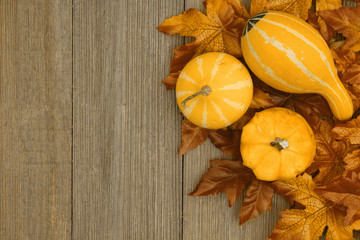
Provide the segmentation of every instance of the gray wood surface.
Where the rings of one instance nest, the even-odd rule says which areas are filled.
[[[177,153],[180,142],[180,117],[175,102],[175,95],[173,91],[167,92],[161,83],[161,79],[167,76],[173,49],[184,41],[179,37],[169,37],[156,31],[156,26],[166,18],[183,11],[183,2],[179,0],[167,1],[122,1],[80,0],[74,2],[74,219],[73,239],[180,239],[182,231],[181,225],[182,195],[182,162]]]
[[[9,1],[0,0],[0,7],[0,236],[0,240],[35,239],[71,239],[71,194],[72,190],[71,179],[72,168],[71,163],[72,135],[71,137],[72,107],[72,14],[71,1],[67,0]]]
[[[238,223],[240,201],[229,209],[225,194],[206,197],[187,197],[209,166],[209,159],[227,158],[208,141],[184,156],[179,158],[181,116],[176,104],[174,91],[166,91],[160,80],[168,75],[172,50],[190,39],[161,34],[155,29],[164,19],[181,13],[188,8],[204,9],[201,0],[41,0],[0,0],[0,240],[67,239],[81,240],[86,239],[114,240],[153,239],[260,240],[267,239],[279,216],[278,212],[288,207],[287,203],[278,196],[273,199],[273,210],[240,227]]]

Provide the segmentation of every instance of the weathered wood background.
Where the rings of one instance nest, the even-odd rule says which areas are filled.
[[[202,0],[26,0],[0,0],[0,240],[47,239],[196,239],[243,239],[260,240],[267,239],[279,216],[278,212],[288,206],[278,195],[273,201],[273,210],[242,226],[238,226],[239,203],[228,209],[225,195],[205,197],[187,197],[209,166],[209,160],[223,156],[208,142],[183,157],[177,155],[180,142],[180,116],[175,101],[174,91],[166,91],[160,80],[167,76],[173,49],[185,42],[185,38],[163,35],[155,29],[164,19],[180,13],[189,8],[203,9]]]

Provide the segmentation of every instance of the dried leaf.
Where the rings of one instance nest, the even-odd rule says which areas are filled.
[[[279,11],[289,13],[302,18],[307,21],[308,15],[308,10],[310,9],[312,2],[312,0],[252,0],[251,3],[250,11],[250,15],[252,16],[265,11],[270,10]]]
[[[246,20],[251,17],[250,16],[248,12],[244,6],[242,4],[241,0],[226,0],[226,2],[230,4],[234,10],[235,11],[235,15],[241,18]]]
[[[215,146],[215,147],[220,149],[223,153],[227,155],[235,158],[239,158],[240,156],[240,140],[241,132],[237,130],[231,130],[233,131],[220,129],[218,130],[213,130],[209,131],[209,137],[211,141]]]
[[[283,195],[287,198],[300,203],[305,206],[305,209],[294,209],[281,212],[282,219],[278,221],[270,237],[271,240],[284,239],[309,240],[318,239],[323,233],[324,229],[327,225],[328,229],[326,235],[326,239],[332,239],[343,240],[352,239],[352,231],[351,227],[344,227],[342,223],[343,217],[340,212],[336,212],[328,206],[327,201],[313,190],[316,186],[310,175],[304,174],[303,176],[299,176],[295,179],[284,182],[276,182],[273,184],[277,187],[275,191]]]
[[[209,130],[207,129],[202,128],[195,125],[185,118],[183,121],[182,119],[181,134],[181,144],[180,148],[179,153],[180,156],[190,151],[195,148],[201,144],[207,139]]]
[[[255,218],[261,214],[271,210],[272,200],[274,191],[266,182],[260,181],[255,178],[253,178],[250,185],[246,191],[246,195],[241,207],[239,219],[240,219],[239,224],[240,225],[244,224],[247,221],[251,220]]]
[[[348,49],[338,49],[334,50],[332,49],[331,51],[338,73],[342,74],[346,72],[348,68],[349,68],[353,65],[359,63],[360,65],[360,55]]]
[[[341,79],[343,83],[344,82],[352,84],[360,84],[360,64],[355,64],[348,68],[347,70],[343,75]]]
[[[275,106],[275,101],[270,97],[269,93],[266,93],[262,91],[262,90],[258,88],[254,88],[254,91],[252,101],[250,107],[251,108],[269,108]]]
[[[311,118],[309,123],[313,130],[315,136],[316,144],[316,155],[314,161],[306,171],[309,173],[313,173],[319,170],[319,174],[314,179],[317,183],[326,184],[330,182],[337,176],[341,175],[344,169],[345,162],[343,160],[347,153],[349,147],[347,142],[341,141],[337,141],[331,133],[331,129],[333,128],[333,124],[331,120],[323,120],[317,117]]]
[[[341,7],[341,8],[334,10],[319,11],[318,13],[326,22],[329,25],[336,31],[342,34],[346,37],[346,41],[343,48],[350,48],[354,46],[356,47],[351,49],[356,52],[360,50],[360,7],[352,8],[354,7]]]
[[[257,111],[259,111],[259,109],[251,108],[249,108],[245,114],[237,121],[233,124],[231,125],[231,129],[236,130],[241,130],[254,116]]]
[[[348,154],[344,159],[345,164],[346,162],[345,169],[345,170],[343,174],[344,177],[350,177],[352,174],[354,172],[358,174],[360,174],[360,149],[357,149]]]
[[[351,144],[360,144],[360,116],[347,122],[346,123],[337,125],[336,127],[332,129],[332,133],[333,133],[336,139],[345,140],[349,140]]]
[[[348,85],[350,84],[345,84],[344,86],[348,91],[350,96],[353,101],[354,108],[357,112],[360,107],[360,84],[356,84]]]
[[[286,107],[295,111],[303,116],[309,123],[310,124],[317,124],[316,118],[314,120],[314,117],[320,118],[323,119],[330,119],[332,118],[332,114],[327,102],[326,101],[322,96],[315,94],[301,94],[299,95],[295,95],[290,99],[289,99],[284,107]],[[315,122],[311,121],[315,120]]]
[[[230,4],[223,0],[208,0],[206,5],[207,7],[207,15],[204,14],[194,9],[190,9],[182,14],[166,19],[162,24],[158,26],[158,30],[164,33],[172,34],[178,34],[182,36],[188,36],[195,37],[195,42],[200,44],[195,55],[199,55],[208,52],[225,52],[237,57],[241,57],[240,40],[241,33],[246,21],[235,15],[235,11]]]
[[[315,188],[315,192],[334,203],[338,205],[345,206],[347,210],[346,217],[345,215],[344,223],[346,226],[351,224],[360,219],[360,180],[357,174],[354,171],[351,176],[347,178],[341,178],[335,181],[328,185]]]
[[[230,208],[240,196],[244,188],[253,176],[253,175],[250,169],[242,165],[241,161],[223,160],[210,160],[211,166],[206,173],[202,176],[201,180],[197,186],[194,191],[189,194],[191,196],[200,196],[215,195],[221,192],[226,192]]]

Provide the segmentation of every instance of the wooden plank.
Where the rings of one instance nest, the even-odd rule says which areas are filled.
[[[24,1],[0,0],[0,7],[0,239],[71,239],[71,160],[72,88],[72,9],[71,0],[50,0]]]
[[[236,239],[240,239],[263,240],[269,237],[276,222],[280,217],[279,212],[287,208],[288,204],[280,196],[276,195],[273,200],[273,204],[272,211],[258,217],[254,220],[244,224],[243,226],[238,226],[240,205],[242,199],[235,204],[232,208],[228,208],[228,204],[225,193],[214,196],[200,197],[192,197],[185,195],[194,189],[201,178],[202,174],[210,167],[209,160],[214,159],[231,159],[224,155],[207,140],[204,144],[185,155],[184,162],[184,208],[183,212],[184,220],[183,231],[184,239],[188,240],[195,239],[193,240],[201,239],[222,240],[227,239],[231,240]],[[185,0],[186,4],[185,9],[194,8],[204,11],[204,7],[202,1],[194,0]],[[249,1],[244,1],[245,6],[249,6]]]
[[[180,116],[176,107],[174,91],[167,92],[161,81],[168,73],[172,50],[182,42],[182,38],[170,37],[157,32],[155,27],[168,17],[184,10],[182,0],[160,1],[124,1],[74,0],[74,198],[73,239],[181,239],[182,180],[182,160],[176,155],[180,142]]]

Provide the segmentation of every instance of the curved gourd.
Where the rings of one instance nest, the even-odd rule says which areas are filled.
[[[269,11],[257,15],[253,17],[248,21],[243,33],[241,40],[241,46],[246,63],[256,76],[269,85],[281,91],[292,93],[314,93],[322,95],[327,101],[334,116],[340,120],[345,120],[350,119],[354,111],[351,98],[338,77],[331,53],[326,43],[319,33],[303,20],[292,15],[284,13]]]
[[[252,169],[257,178],[265,181],[284,180],[292,178],[304,171],[309,166],[313,160],[316,152],[316,142],[311,128],[302,116],[294,112],[284,108],[271,108],[260,112],[258,112],[243,129],[240,147],[244,165]]]
[[[184,68],[180,74],[176,86],[176,97],[179,108],[187,119],[196,125],[204,128],[215,129],[223,128],[237,121],[247,110],[251,102],[253,94],[253,86],[251,77],[245,66],[236,58],[228,54],[216,52],[211,52],[199,56],[191,60]]]

